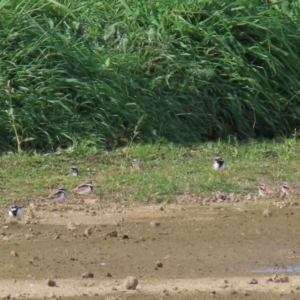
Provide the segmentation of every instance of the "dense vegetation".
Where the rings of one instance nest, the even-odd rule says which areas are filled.
[[[2,91],[0,95],[0,144],[2,149],[15,148],[18,141],[19,149],[34,148],[44,149],[60,145],[65,146],[82,142],[112,147],[136,140],[145,141],[160,139],[176,142],[196,141],[220,138],[232,135],[239,137],[256,136],[270,137],[274,135],[291,133],[300,123],[299,75],[300,71],[300,6],[298,1],[285,1],[279,2],[239,0],[235,1],[217,0],[163,0],[159,1],[123,0],[98,1],[92,0],[7,0],[0,2],[0,82]]]

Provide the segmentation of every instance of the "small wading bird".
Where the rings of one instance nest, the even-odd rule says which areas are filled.
[[[259,195],[262,196],[267,196],[270,192],[266,185],[264,184],[260,184],[258,190]]]
[[[139,158],[133,158],[131,165],[131,168],[134,170],[141,170],[145,169],[145,167],[142,162],[141,162]]]
[[[92,191],[93,187],[92,181],[90,180],[88,181],[86,181],[82,184],[76,187],[73,191],[80,195],[90,193]]]
[[[23,215],[23,211],[22,208],[16,205],[15,205],[11,206],[11,207],[9,211],[9,215],[10,217],[19,218]]]
[[[70,168],[72,176],[78,176],[79,174],[79,172],[76,166],[71,166]]]
[[[284,182],[281,188],[282,192],[286,194],[290,194],[295,192],[296,189],[295,186],[292,185],[286,182]]]
[[[51,202],[58,202],[62,201],[65,197],[66,191],[64,188],[59,188],[48,196],[47,199],[51,200]]]
[[[214,162],[213,167],[215,170],[219,170],[224,168],[225,167],[225,163],[222,157],[218,156],[216,156]]]

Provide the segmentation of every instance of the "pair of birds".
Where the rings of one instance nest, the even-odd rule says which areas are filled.
[[[296,191],[296,187],[286,182],[284,182],[281,187],[281,191],[285,194],[291,194],[295,192]],[[274,192],[272,189],[265,184],[261,184],[258,189],[258,192],[260,196],[266,196]]]
[[[91,180],[89,180],[79,185],[74,189],[73,190],[74,192],[80,195],[86,194],[92,191],[93,189],[93,184]],[[64,188],[59,188],[48,196],[47,199],[51,201],[52,202],[57,202],[62,201],[65,197],[66,193],[66,189]],[[22,207],[16,205],[12,205],[9,211],[9,215],[10,217],[19,218],[23,215],[23,211]],[[72,176],[78,176],[79,174],[78,168],[74,166],[70,166],[72,167],[70,168]]]
[[[81,195],[90,193],[93,189],[93,184],[91,180],[89,180],[79,185],[74,189],[73,190],[75,193]],[[57,190],[50,194],[47,198],[53,202],[57,202],[63,200],[65,197],[66,193],[66,189],[64,188],[58,188]]]

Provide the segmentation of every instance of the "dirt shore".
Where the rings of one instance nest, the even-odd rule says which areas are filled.
[[[49,206],[32,206],[25,209],[24,219],[16,222],[9,220],[6,211],[2,211],[0,237],[0,299],[40,299],[44,298],[95,299],[243,299],[300,299],[300,250],[299,246],[300,208],[296,205],[279,208],[270,201],[251,203],[213,203],[207,207],[197,204],[104,207],[92,199],[86,199],[85,204]],[[136,291],[127,291],[122,284],[127,276],[135,276],[139,282]],[[54,288],[48,285],[49,278],[56,282]],[[267,207],[270,211],[267,217],[262,214]]]

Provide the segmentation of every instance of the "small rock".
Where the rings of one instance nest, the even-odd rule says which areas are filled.
[[[113,238],[118,236],[118,235],[117,231],[113,231],[111,232],[106,234],[106,238],[107,237]]]
[[[286,193],[282,192],[281,191],[280,198],[281,200],[285,199],[287,195]]]
[[[129,236],[125,234],[125,235],[122,236],[122,239],[129,239]]]
[[[207,204],[212,201],[211,200],[209,197],[205,197],[202,201],[203,205]],[[182,210],[185,210],[183,207]]]
[[[258,280],[254,278],[248,283],[251,284],[258,284]]]
[[[153,222],[150,222],[150,226],[152,227],[156,227],[160,226],[160,223],[155,221],[151,221]]]
[[[276,283],[288,283],[289,281],[289,277],[282,275],[283,276],[275,275],[273,278],[273,282]]]
[[[162,268],[163,267],[163,263],[159,261],[156,261],[155,266],[157,268]]]
[[[85,279],[90,278],[94,278],[94,274],[89,272],[86,272],[82,274],[81,277],[81,278]]]
[[[24,236],[26,240],[30,240],[34,238],[34,235],[32,234],[25,234],[25,236]]]
[[[124,288],[127,290],[135,290],[138,284],[138,279],[132,276],[130,276],[126,278],[124,282]]]
[[[263,212],[263,216],[266,217],[271,217],[272,216],[272,212],[268,209],[265,209]]]
[[[227,196],[224,192],[219,191],[218,190],[216,194],[217,202],[224,202],[222,201],[226,200]]]
[[[84,230],[84,235],[88,237],[89,235],[90,237],[92,233],[92,229],[89,227]]]
[[[235,193],[230,193],[229,196],[230,202],[236,202],[236,199],[237,197]]]
[[[85,284],[86,287],[90,287],[95,286],[95,282],[89,282]]]
[[[55,234],[53,238],[55,240],[60,239],[60,235],[59,234]]]
[[[10,254],[11,256],[18,257],[19,256],[17,252],[15,251],[11,251]]]
[[[50,279],[47,280],[47,285],[50,287],[55,287],[56,286],[56,282],[54,280]]]
[[[227,284],[223,285],[222,284],[221,288],[224,289],[228,288],[230,286]]]
[[[164,206],[160,206],[159,209],[160,211],[164,211]]]
[[[248,201],[253,201],[254,195],[252,193],[248,193],[250,194],[247,194],[246,199]]]
[[[77,227],[74,223],[70,222],[69,224],[68,222],[67,228],[68,230],[73,231],[77,229]]]

